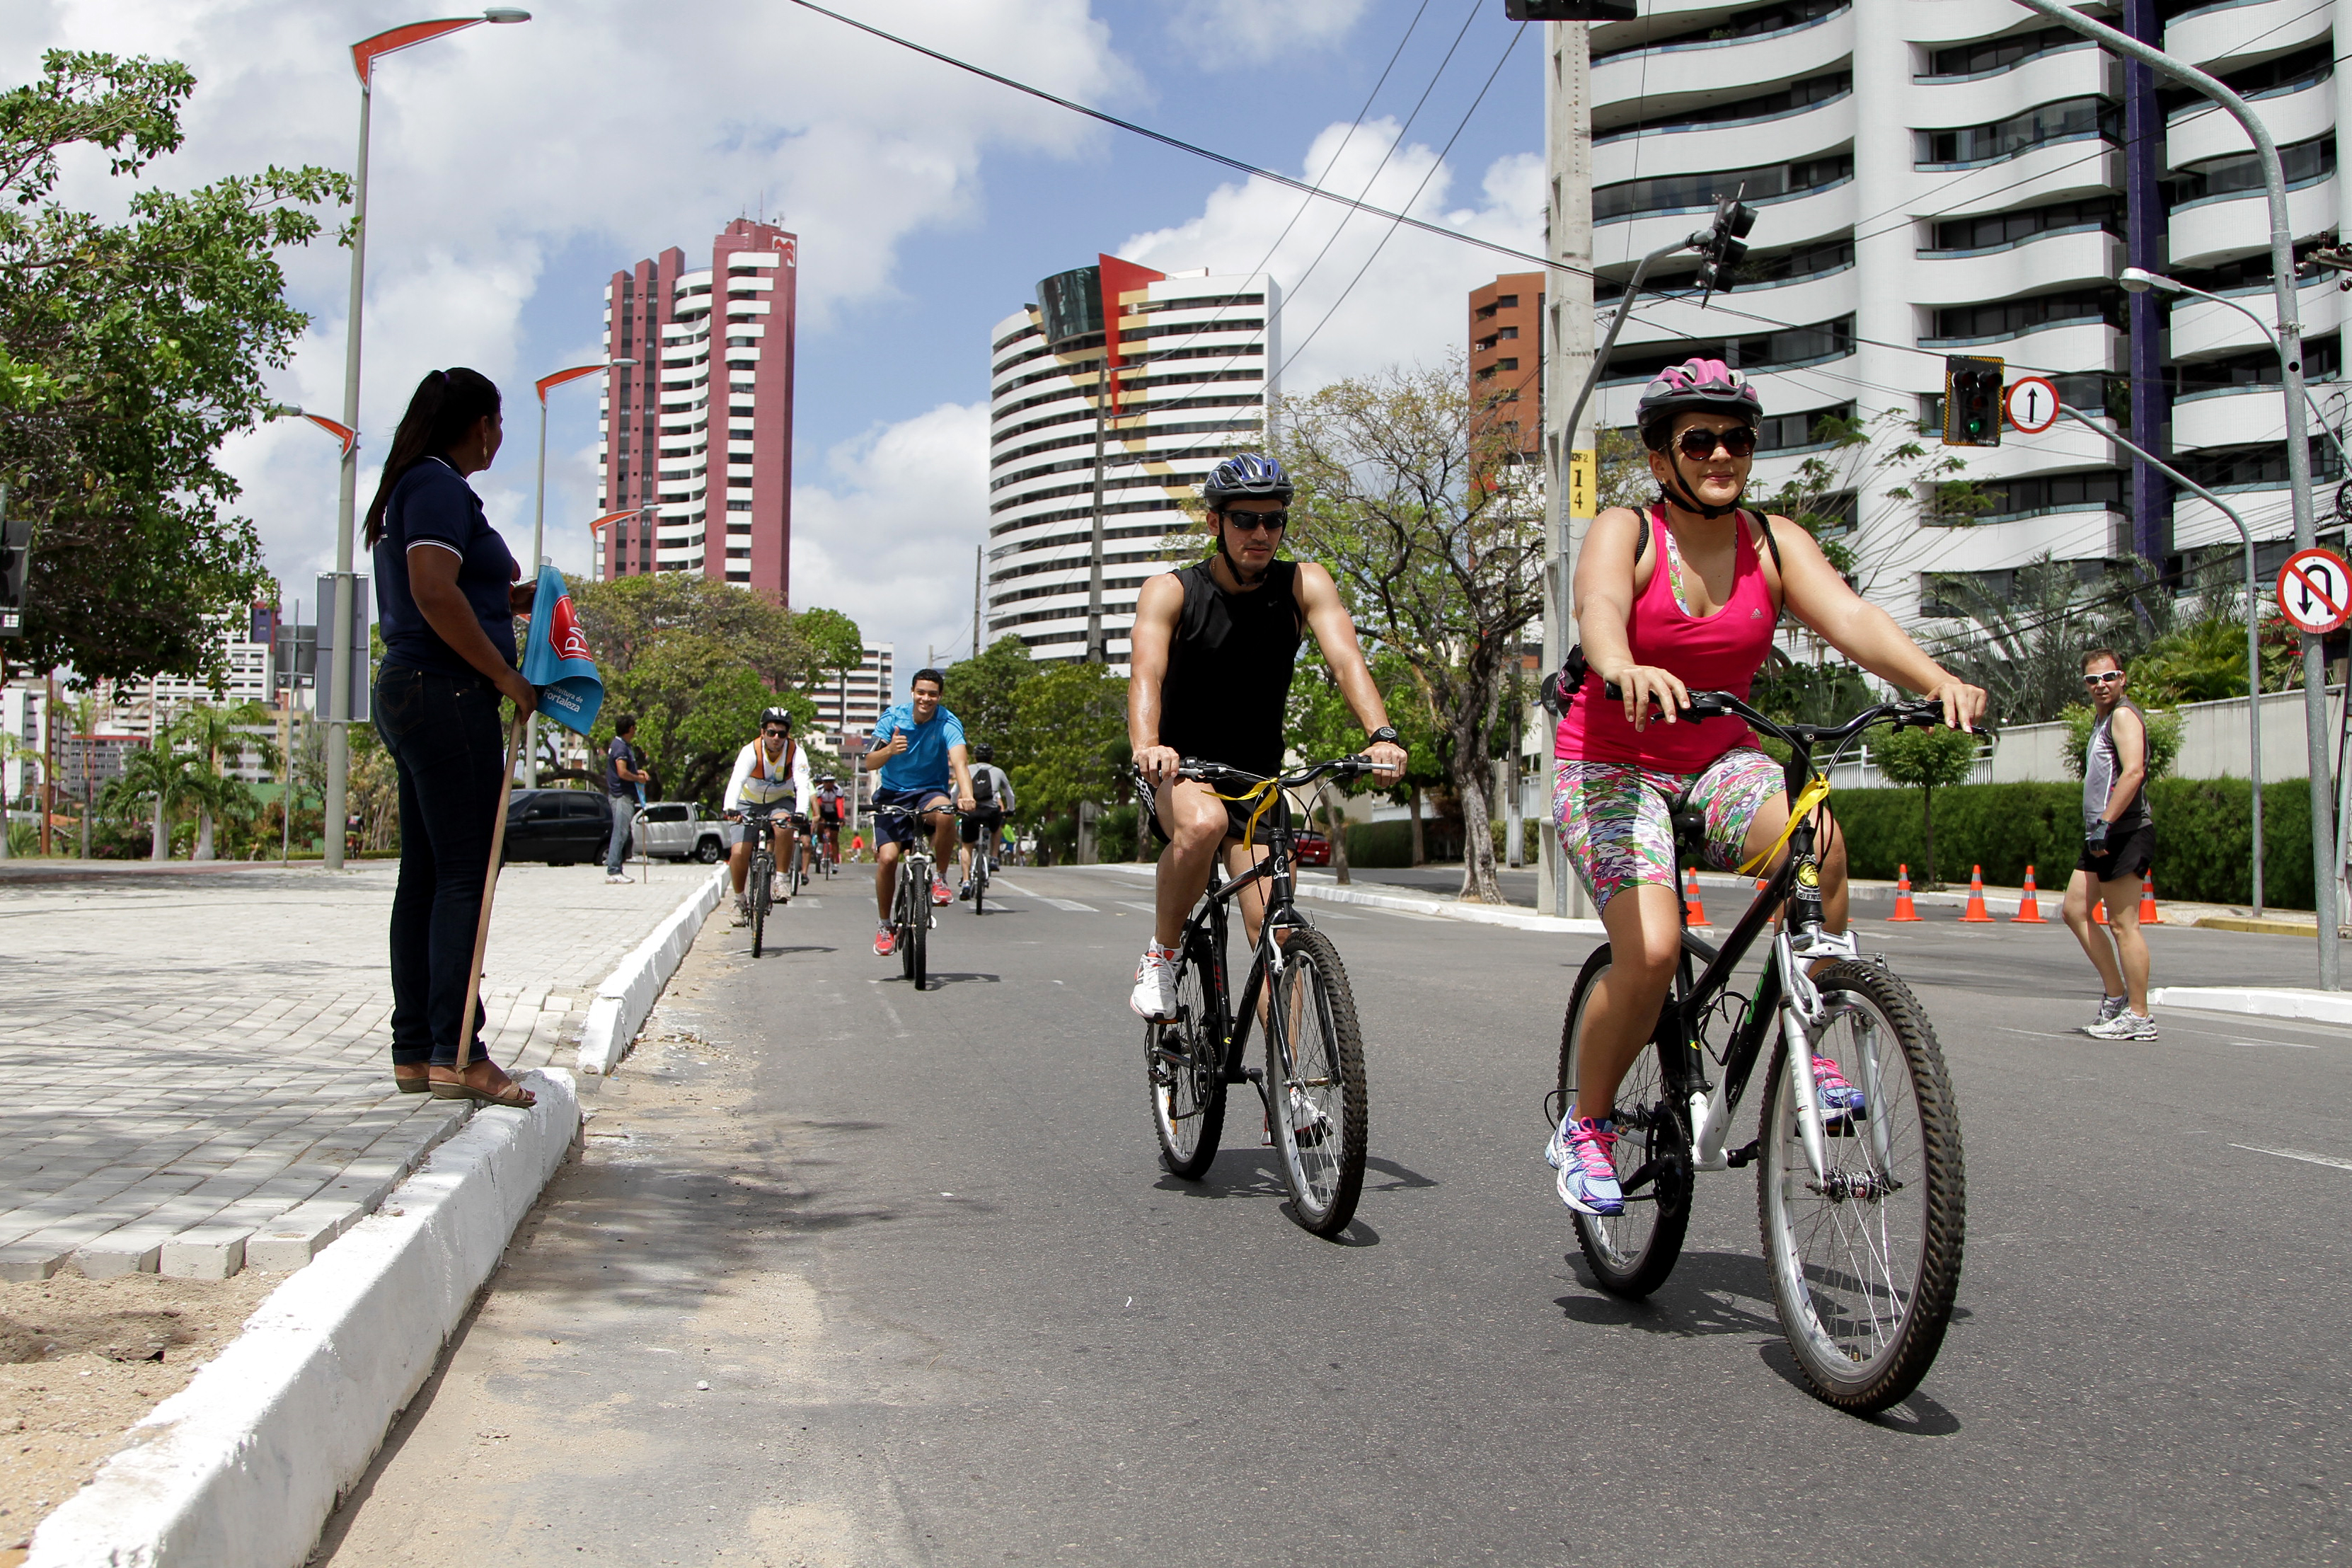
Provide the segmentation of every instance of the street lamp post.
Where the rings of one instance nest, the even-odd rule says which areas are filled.
[[[2247,637],[2249,668],[2250,781],[2252,789],[2252,889],[2253,911],[2257,919],[2263,914],[2265,901],[2259,631],[2259,590],[2254,547],[2250,530],[2241,514],[2220,498],[2117,432],[2101,426],[2061,401],[2057,411],[2126,449],[2178,485],[2210,503],[2229,520],[2241,534],[2248,603]],[[2127,275],[2125,287],[2133,287]]]
[[[2289,495],[2297,548],[2315,546],[2305,404],[2291,217],[2279,152],[2270,131],[2239,94],[2213,77],[2112,26],[2079,14],[2061,0],[2018,0],[2018,3],[2100,43],[2111,52],[2138,60],[2194,89],[2231,112],[2252,141],[2266,185],[2278,345],[2283,372]],[[2341,988],[2334,817],[2324,659],[2320,638],[2305,637],[2303,643],[2306,742],[2311,797],[2319,986],[2331,991]]]
[[[355,430],[358,423],[373,65],[383,56],[480,23],[509,24],[529,21],[530,13],[509,7],[491,7],[478,16],[415,23],[375,35],[351,47],[362,94],[359,142],[355,174],[342,426]],[[342,825],[347,814],[349,684],[340,679],[327,695],[327,753],[324,852],[326,867],[340,869],[343,859]],[[348,654],[354,616],[352,571],[357,471],[355,441],[346,445],[340,473],[335,584],[331,626],[334,648]]]
[[[548,437],[548,393],[554,387],[612,368],[635,366],[635,358],[617,358],[564,369],[539,379],[534,385],[541,412],[536,477],[536,499],[530,572],[534,582],[542,564],[545,500],[545,473]],[[522,784],[527,788],[537,788],[536,711],[527,719]]]

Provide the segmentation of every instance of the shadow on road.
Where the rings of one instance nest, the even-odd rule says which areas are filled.
[[[1942,1437],[1956,1435],[1962,1426],[1954,1413],[1924,1392],[1916,1392],[1899,1404],[1874,1416],[1857,1417],[1872,1426],[1896,1434],[1918,1436]],[[1800,1372],[1784,1339],[1779,1338],[1759,1347],[1759,1358],[1775,1374],[1809,1397],[1814,1396],[1812,1388]]]
[[[950,973],[932,972],[928,974],[929,989],[951,984],[1000,984],[1002,978],[994,973]]]
[[[1670,1279],[1650,1298],[1637,1301],[1604,1293],[1556,1299],[1565,1316],[1575,1321],[1605,1326],[1628,1326],[1665,1336],[1692,1337],[1729,1333],[1765,1333],[1779,1338],[1780,1325],[1770,1307],[1770,1281],[1762,1259],[1744,1253],[1685,1252]],[[1601,1290],[1580,1253],[1567,1255],[1580,1279],[1597,1293]]]
[[[763,947],[763,957],[820,953],[831,953],[838,951],[835,947],[819,945],[781,946],[767,945]]]

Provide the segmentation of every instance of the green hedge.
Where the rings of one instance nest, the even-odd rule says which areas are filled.
[[[1965,883],[1973,864],[1995,885],[2019,886],[2028,863],[2036,866],[2038,886],[2049,891],[2064,887],[2081,850],[2081,785],[2071,784],[2012,784],[1956,786],[1934,792],[1937,870],[1948,883]],[[2251,791],[2244,779],[2159,780],[2148,788],[2158,833],[2153,877],[2160,895],[2196,901],[2245,903],[2251,900]],[[1837,791],[1831,804],[1848,837],[1850,870],[1860,878],[1890,879],[1907,862],[1916,885],[1924,886],[1926,871],[1920,791],[1886,788]],[[2307,909],[2314,905],[2308,782],[2296,779],[2265,784],[2265,900],[2281,908]]]
[[[1347,830],[1347,850],[1351,868],[1400,868],[1411,866],[1412,822],[1408,817],[1349,826]],[[1462,857],[1462,841],[1459,825],[1452,820],[1430,816],[1423,820],[1423,844],[1426,861],[1458,861]]]

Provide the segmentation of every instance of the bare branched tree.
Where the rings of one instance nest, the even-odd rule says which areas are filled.
[[[1299,399],[1284,399],[1275,419],[1278,453],[1298,483],[1290,542],[1299,557],[1318,561],[1333,574],[1365,637],[1402,656],[1412,671],[1412,689],[1386,691],[1391,709],[1410,700],[1423,705],[1444,747],[1447,775],[1462,804],[1465,830],[1463,898],[1500,903],[1491,833],[1490,763],[1505,677],[1542,604],[1542,507],[1535,466],[1515,461],[1517,432],[1500,421],[1475,423],[1463,363],[1458,357],[1443,365],[1342,380]]]

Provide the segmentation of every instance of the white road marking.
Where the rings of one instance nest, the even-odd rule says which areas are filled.
[[[2263,1048],[2268,1047],[2314,1049],[2319,1048],[2315,1044],[2290,1041],[2238,1039],[2231,1041],[2233,1045],[2244,1047]]]
[[[2274,1149],[2232,1143],[2231,1147],[2347,1171],[2352,1171],[2352,1160],[2308,1152],[2285,1149]]]
[[[2004,1026],[1998,1026],[2000,1031],[2053,1039],[2066,1039],[2074,1037],[2065,1035]]]
[[[1093,906],[1074,900],[1053,898],[1041,898],[1041,901],[1055,909],[1070,912],[1100,912]]]
[[[1024,897],[1033,897],[1037,896],[1030,889],[1021,887],[1003,878],[997,876],[991,879],[991,887],[1003,889]]]
[[[1156,915],[1157,911],[1154,905],[1127,900],[1118,900],[1121,908],[1144,913]]]

